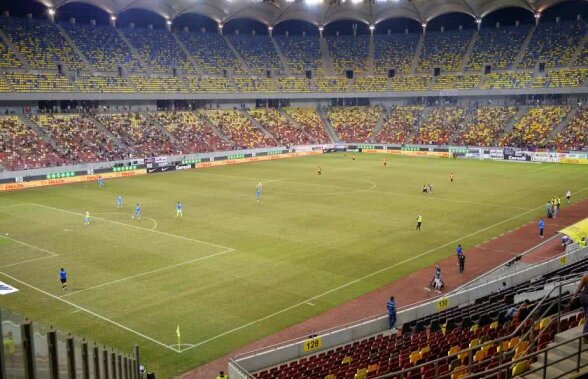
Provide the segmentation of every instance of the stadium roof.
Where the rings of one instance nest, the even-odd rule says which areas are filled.
[[[390,18],[408,18],[423,23],[443,14],[458,12],[468,14],[475,18],[482,18],[486,15],[502,8],[515,7],[526,9],[534,13],[541,12],[550,7],[567,0],[37,0],[47,6],[57,10],[60,6],[74,2],[91,4],[115,16],[129,9],[145,9],[156,13],[169,20],[188,13],[194,13],[206,16],[222,24],[234,19],[253,19],[269,26],[288,20],[303,20],[319,26],[343,19],[351,19],[373,25]]]

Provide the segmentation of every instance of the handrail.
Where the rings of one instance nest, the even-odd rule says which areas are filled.
[[[551,379],[556,379],[562,377],[580,369],[588,366],[588,362],[580,366],[580,355],[588,350],[583,350],[582,347],[587,345],[583,342],[584,337],[588,337],[588,333],[586,333],[581,335],[564,341],[559,343],[552,344],[544,348],[530,353],[518,358],[486,370],[484,372],[470,373],[462,379],[473,378],[475,377],[479,379],[481,374],[484,377],[492,376],[493,378],[499,372],[505,369],[509,369],[517,363],[529,360],[543,354],[543,365],[540,367],[525,371],[525,375],[537,372],[543,370],[542,378],[546,378],[547,367],[557,364],[575,356],[578,356],[576,368],[563,373],[556,377],[552,377]],[[564,356],[547,364],[547,358],[548,352],[561,346],[569,344],[578,339],[578,351]]]
[[[564,282],[560,282],[558,286],[555,287],[538,302],[532,310],[525,318],[524,320],[520,322],[516,329],[508,335],[500,337],[500,338],[485,342],[473,347],[469,347],[456,353],[417,365],[391,373],[376,377],[376,379],[380,379],[396,377],[404,378],[408,372],[410,372],[421,369],[422,367],[434,365],[438,367],[439,362],[444,361],[450,361],[457,358],[460,355],[467,353],[471,356],[474,350],[479,350],[482,346],[492,345],[517,336],[533,317],[535,313],[539,308],[550,296],[555,290],[561,291],[561,287],[572,283],[576,283],[578,279],[574,278],[575,279]],[[531,323],[531,329],[533,329],[533,323]]]

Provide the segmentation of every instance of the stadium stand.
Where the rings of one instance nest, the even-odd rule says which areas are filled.
[[[584,68],[578,68],[576,69],[566,69],[553,71],[549,71],[543,76],[536,77],[532,85],[533,88],[550,88],[573,87],[577,87],[583,85],[588,76],[588,69]]]
[[[574,312],[578,307],[574,304],[569,293],[564,293],[561,300],[563,317],[556,319],[558,297],[541,302],[534,300],[528,304],[514,303],[515,295],[538,290],[556,278],[587,270],[587,261],[581,260],[539,278],[532,282],[526,282],[480,298],[466,305],[447,309],[402,325],[402,331],[395,333],[382,333],[323,352],[258,371],[254,374],[254,378],[263,379],[282,377],[304,377],[353,379],[378,377],[382,375],[405,372],[392,377],[399,377],[427,379],[441,376],[456,379],[469,374],[476,374],[482,377],[485,370],[494,368],[501,362],[509,362],[529,352],[543,348],[554,339],[556,332],[568,330],[583,322],[583,314]],[[460,353],[467,349],[472,349],[470,353]],[[514,314],[509,316],[514,308]],[[528,309],[523,313],[522,308]]]
[[[588,146],[588,131],[586,127],[588,124],[588,109],[584,108],[581,108],[570,122],[557,136],[554,142],[559,150],[575,150],[580,151],[585,150]]]
[[[79,88],[81,92],[108,93],[131,93],[136,92],[134,87],[127,79],[122,77],[104,76],[81,75],[75,79],[75,85]]]
[[[433,108],[432,109],[427,119],[423,121],[417,135],[413,137],[413,143],[426,144],[434,144],[443,145],[449,143],[452,135],[457,131],[463,128],[463,124],[465,120],[465,109],[461,107],[452,106]]]
[[[21,68],[22,64],[20,61],[12,51],[8,49],[4,42],[0,40],[0,68]]]
[[[562,67],[568,65],[577,47],[585,34],[586,30],[584,21],[564,21],[556,23],[540,23],[537,28],[531,40],[528,48],[521,62],[521,66],[527,68],[533,68],[541,62],[545,63],[546,67]]]
[[[234,79],[236,85],[238,89],[242,92],[277,92],[278,90],[277,84],[275,80],[267,78],[243,78],[239,77]]]
[[[56,25],[45,20],[10,18],[3,18],[0,21],[0,27],[6,34],[10,40],[31,67],[37,69],[57,69],[57,64],[61,63],[71,70],[83,69],[83,64],[80,58],[59,32]]]
[[[10,86],[4,79],[0,77],[0,93],[14,92],[13,91],[13,90]]]
[[[334,69],[336,74],[345,74],[345,70],[354,70],[355,75],[360,75],[366,73],[366,68],[368,59],[369,47],[369,36],[334,36],[332,37],[327,37],[327,41],[330,55],[333,57],[333,61]]]
[[[312,144],[311,138],[305,133],[297,128],[288,119],[275,109],[266,109],[260,108],[258,109],[250,110],[248,111],[251,116],[269,132],[270,132],[277,141],[279,146],[302,145]]]
[[[270,146],[276,146],[275,142],[270,138],[265,136],[262,131],[254,127],[248,118],[241,111],[233,110],[220,109],[218,110],[204,110],[200,112],[205,117],[225,135],[239,148],[252,148]]]
[[[443,75],[436,77],[431,89],[435,90],[456,89],[462,90],[473,89],[479,88],[481,79],[481,75],[477,74],[468,74],[464,75]]]
[[[134,57],[126,44],[120,37],[116,30],[112,26],[80,25],[68,23],[62,25],[76,45],[93,66],[95,70],[105,72],[116,72],[120,66],[131,72],[142,71],[138,60]]]
[[[497,146],[501,136],[504,131],[504,128],[516,113],[517,107],[508,107],[498,106],[492,107],[489,106],[476,108],[471,121],[467,124],[465,131],[459,135],[455,142],[460,145],[477,146],[482,146],[486,147],[493,146]]]
[[[388,69],[394,69],[397,73],[404,74],[411,72],[411,66],[416,50],[420,36],[419,34],[410,33],[401,35],[376,35],[374,38],[374,49],[375,75],[388,75]]]
[[[424,110],[424,106],[398,106],[393,109],[386,115],[386,119],[384,124],[375,137],[375,142],[380,143],[396,144],[400,143],[403,144],[408,142],[409,138],[416,130],[417,124]]]
[[[431,78],[428,76],[396,76],[391,80],[390,85],[390,89],[394,91],[419,91],[426,90],[430,87]]]
[[[495,28],[482,28],[479,32],[477,40],[467,65],[467,70],[478,71],[483,69],[485,65],[491,65],[493,69],[511,69],[516,56],[513,52],[518,51],[529,33],[530,29],[528,25],[515,26]]]
[[[114,160],[122,159],[124,156],[121,149],[112,142],[107,135],[95,127],[92,121],[83,115],[73,114],[57,114],[55,115],[40,115],[32,117],[32,121],[44,129],[47,133],[58,145],[66,161],[71,164]]]
[[[515,72],[505,71],[507,72],[493,73],[484,76],[483,82],[480,89],[508,89],[525,88],[531,83],[533,75],[532,72]]]
[[[141,92],[168,92],[187,93],[188,89],[184,82],[180,78],[176,77],[150,76],[131,75],[130,78],[131,83]]]
[[[59,153],[47,142],[46,142],[30,128],[24,124],[15,116],[0,116],[0,164],[10,170],[20,170],[38,168],[61,165],[63,161]]]
[[[434,68],[439,67],[442,73],[449,72],[455,72],[459,71],[465,52],[473,34],[473,30],[464,30],[461,31],[429,32],[425,35],[423,49],[418,66],[417,72],[422,73],[432,73]]]
[[[178,68],[187,73],[195,73],[195,69],[179,47],[171,33],[164,30],[152,29],[121,29],[127,39],[137,51],[144,63],[148,65],[148,69],[157,73],[172,74],[172,68]]]
[[[316,143],[329,143],[330,140],[322,121],[315,108],[310,107],[294,108],[290,108],[288,107],[283,110],[295,121],[300,125],[305,133],[313,138]]]
[[[174,151],[171,143],[168,137],[154,126],[150,124],[145,115],[138,113],[113,113],[111,114],[103,114],[97,115],[97,119],[105,128],[122,142],[126,146],[125,157],[149,157],[170,154]]]
[[[196,153],[232,150],[231,144],[224,140],[219,136],[198,117],[196,113],[185,111],[177,112],[156,112],[151,114],[154,118],[162,124],[166,129],[178,142],[176,152],[180,154]]]
[[[307,93],[312,92],[313,88],[312,83],[309,79],[293,77],[288,77],[284,78],[278,78],[276,79],[278,87],[284,92],[299,93]]]
[[[379,92],[388,91],[388,79],[385,77],[359,77],[353,80],[353,87],[355,91],[360,92]]]
[[[238,59],[231,50],[223,36],[215,33],[205,33],[177,32],[177,36],[188,51],[192,59],[195,61],[198,68],[202,70],[204,74],[215,75],[222,75],[224,69],[235,74],[242,75],[246,73]]]
[[[554,129],[563,119],[570,110],[570,106],[540,106],[528,109],[527,113],[515,124],[512,132],[506,134],[500,141],[500,146],[510,146],[534,148],[535,147],[546,147],[550,139],[550,135]]]
[[[318,92],[350,92],[350,80],[345,78],[317,78],[314,82]]]
[[[188,87],[191,92],[235,92],[237,91],[234,85],[229,78],[213,77],[195,77],[191,76],[186,78]]]
[[[279,36],[275,38],[277,42],[281,52],[285,59],[290,72],[295,75],[304,75],[306,70],[313,70],[316,75],[322,75],[324,71],[322,65],[319,38],[310,36],[306,37],[302,36]]]
[[[266,36],[238,35],[232,35],[227,37],[229,41],[234,47],[238,53],[242,56],[249,68],[250,73],[254,75],[265,76],[267,69],[283,75],[283,69],[277,52],[270,37]]]
[[[384,111],[380,106],[355,106],[353,107],[334,107],[330,108],[327,116],[341,141],[348,142],[367,142],[376,125],[378,120]]]
[[[51,92],[74,92],[76,89],[73,84],[69,81],[67,77],[53,73],[38,73],[10,72],[5,74],[10,84],[16,92],[42,92],[46,93]]]

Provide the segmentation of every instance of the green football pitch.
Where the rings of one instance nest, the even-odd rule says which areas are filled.
[[[0,194],[0,280],[17,287],[21,292],[1,297],[0,305],[27,317],[130,353],[133,344],[141,345],[143,361],[161,377],[169,377],[200,365],[248,343],[316,315],[450,255],[458,241],[467,248],[543,215],[545,201],[570,189],[575,201],[588,197],[586,166],[390,157],[385,168],[381,156],[358,154],[356,162],[341,154],[318,156],[203,169],[107,181],[101,190],[95,182]],[[58,281],[58,271],[63,266],[69,274],[69,290],[63,291]],[[144,207],[141,221],[130,218],[137,201]],[[255,201],[255,187],[259,179],[265,184],[260,203]],[[176,201],[184,203],[184,219],[175,219]],[[423,231],[415,232],[415,219],[420,213],[423,217]],[[433,195],[422,195],[422,185],[431,183]],[[92,224],[84,227],[82,214],[88,209]],[[116,209],[116,196],[124,196],[124,209]],[[176,327],[181,329],[181,345],[177,346]],[[455,172],[455,182],[450,184],[449,173]],[[317,165],[322,166],[322,175],[317,175]]]

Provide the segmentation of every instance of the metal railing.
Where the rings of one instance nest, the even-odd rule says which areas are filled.
[[[448,378],[455,373],[450,370],[447,373],[439,374],[440,366],[446,364],[451,365],[452,362],[467,354],[468,362],[472,364],[475,352],[487,346],[501,345],[502,342],[509,341],[518,336],[520,342],[515,346],[509,349],[505,352],[502,348],[498,354],[498,363],[500,367],[506,359],[508,362],[508,367],[512,366],[512,353],[520,344],[523,341],[530,337],[530,343],[528,351],[533,351],[536,339],[541,335],[542,329],[537,336],[534,335],[535,325],[535,320],[541,320],[548,314],[554,305],[557,305],[557,311],[554,322],[556,321],[558,332],[561,318],[563,293],[562,291],[563,287],[577,283],[578,279],[577,276],[572,279],[569,278],[561,281],[553,288],[538,302],[524,319],[519,324],[514,331],[505,336],[473,346],[461,350],[445,357],[438,358],[432,361],[425,362],[411,367],[377,377],[377,379],[392,378],[405,378],[410,373],[428,368],[433,367],[435,371],[435,378]],[[540,316],[537,316],[542,308],[548,301],[549,303]],[[557,292],[557,297],[552,301],[548,300]]]

